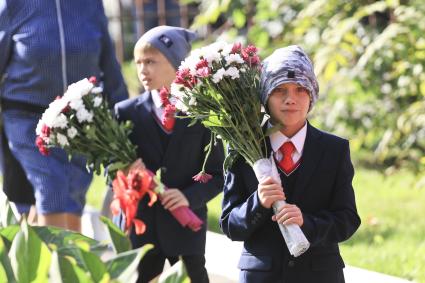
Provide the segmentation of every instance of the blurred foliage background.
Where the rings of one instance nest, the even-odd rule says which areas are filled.
[[[236,0],[207,0],[199,1],[194,0],[186,2],[198,2],[202,11],[195,19],[193,28],[199,28],[207,24],[213,24],[215,29],[201,44],[219,40],[252,43],[258,47],[263,58],[277,48],[293,44],[299,45],[307,51],[315,65],[315,70],[320,82],[320,99],[312,113],[310,120],[321,128],[349,138],[354,151],[360,153],[356,156],[363,165],[384,168],[390,173],[402,168],[410,170],[418,176],[417,186],[425,186],[425,74],[424,70],[425,56],[425,6],[422,1],[405,1],[389,0],[385,1],[303,0],[290,1],[282,0]]]
[[[195,48],[216,41],[251,43],[258,47],[263,59],[277,48],[294,44],[300,45],[312,58],[320,84],[320,97],[309,118],[314,125],[349,139],[356,170],[354,181],[358,208],[362,221],[359,231],[348,241],[342,244],[341,249],[347,264],[356,266],[425,283],[425,241],[424,237],[425,225],[421,220],[424,212],[425,187],[425,6],[421,0],[399,1],[395,0],[379,1],[361,0],[355,1],[333,0],[187,0],[184,3],[197,4],[201,10],[195,19],[192,28],[201,31],[207,26],[212,27],[204,38],[194,44]],[[218,221],[221,210],[221,194],[209,203],[209,230],[219,232]],[[134,63],[128,61],[122,66],[131,93],[138,94],[139,88]]]

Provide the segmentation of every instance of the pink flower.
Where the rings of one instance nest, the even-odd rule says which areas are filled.
[[[203,68],[207,67],[207,68],[209,67],[208,62],[206,59],[201,59],[196,65],[195,69],[197,70]]]
[[[202,171],[196,175],[192,177],[193,180],[201,183],[206,183],[210,180],[212,179],[212,175],[206,173]]]
[[[175,115],[176,109],[175,105],[169,104],[165,106],[164,111],[161,122],[164,127],[167,131],[171,131],[174,127],[175,123]]]
[[[246,63],[247,62],[250,65],[257,65],[260,63],[260,59],[258,55],[257,54],[258,49],[254,46],[252,45],[248,45],[246,48],[242,49],[242,57]]]
[[[200,77],[203,77],[204,78],[209,76],[210,74],[210,69],[207,67],[202,67],[204,68],[197,69],[196,74],[197,75]]]
[[[61,112],[64,113],[68,113],[71,109],[71,108],[68,104],[67,106],[63,108]]]
[[[45,123],[42,127],[41,132],[44,138],[45,137],[49,137],[50,135],[51,130],[50,127],[48,127]]]
[[[170,102],[169,103],[169,98],[170,94],[168,89],[166,87],[162,87],[159,93],[160,99],[163,107],[164,106],[165,106],[169,104]]]
[[[197,81],[195,77],[194,77],[190,74],[190,70],[186,68],[187,69],[184,69],[177,71],[176,76],[176,80],[175,78],[174,83],[183,85],[188,88],[192,89],[194,85],[195,85]]]
[[[232,48],[230,53],[232,54],[236,54],[241,52],[241,45],[242,47],[241,43],[237,42],[239,43],[234,43],[233,47]]]
[[[36,144],[41,154],[46,156],[49,155],[49,151],[42,137],[38,136],[37,136],[36,140]]]
[[[97,78],[95,76],[91,76],[88,80],[89,80],[89,82],[93,83],[91,84],[96,84],[97,82]]]

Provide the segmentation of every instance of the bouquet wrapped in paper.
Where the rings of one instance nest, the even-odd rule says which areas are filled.
[[[180,65],[176,78],[171,87],[171,93],[177,101],[176,108],[186,113],[191,118],[199,121],[216,135],[224,140],[252,166],[259,181],[266,176],[270,176],[280,183],[280,177],[272,155],[267,153],[266,140],[261,124],[265,113],[261,111],[261,102],[259,96],[260,62],[256,47],[251,45],[244,47],[239,44],[216,43],[192,51],[191,55]],[[279,224],[279,227],[291,254],[298,257],[309,248],[309,243],[299,226],[294,224],[287,225]],[[278,201],[273,204],[275,213],[286,201]],[[225,169],[232,161],[234,156],[230,155],[225,160]]]
[[[120,123],[114,118],[102,93],[102,89],[96,86],[96,78],[84,79],[69,86],[65,94],[52,102],[43,114],[36,128],[36,144],[43,155],[49,155],[49,148],[56,147],[63,148],[69,155],[80,154],[87,158],[87,165],[97,173],[101,173],[101,166],[107,168],[108,180],[112,180],[114,199],[111,205],[112,212],[116,214],[122,211],[125,219],[125,227],[127,231],[134,225],[136,234],[142,234],[146,228],[144,223],[136,218],[138,202],[146,195],[150,196],[149,206],[153,204],[167,188],[160,182],[160,178],[144,167],[143,162],[137,159],[136,146],[131,143],[128,137],[132,128],[131,122]],[[186,226],[195,231],[199,230],[203,222],[187,207],[180,207],[170,212],[182,226]]]

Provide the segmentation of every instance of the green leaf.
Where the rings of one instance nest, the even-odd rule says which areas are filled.
[[[63,283],[60,267],[59,261],[59,257],[57,252],[56,251],[52,251],[51,263],[49,271],[49,278],[50,282],[61,283]]]
[[[62,280],[63,283],[88,282],[87,283],[95,282],[90,278],[90,277],[85,271],[85,270],[78,266],[77,262],[72,258],[59,256],[58,258],[59,262],[60,269],[60,273]]]
[[[153,248],[153,244],[147,244],[142,247],[137,249],[118,254],[117,256],[107,261],[106,265],[110,275],[112,279],[116,279],[120,282],[130,283],[132,282],[136,282],[138,276],[137,272],[137,268],[140,261],[143,257],[149,250]]]
[[[81,252],[84,262],[84,269],[90,273],[91,277],[94,282],[108,282],[109,276],[107,272],[106,265],[102,262],[100,258],[93,253],[88,251],[81,250]]]
[[[231,150],[227,155],[224,161],[223,166],[224,170],[227,171],[234,163],[240,155],[239,154],[237,151]]]
[[[113,245],[114,250],[116,253],[120,253],[128,251],[131,249],[131,243],[128,238],[109,218],[102,216],[100,218],[102,222],[106,225]]]
[[[232,18],[234,23],[237,28],[243,28],[246,22],[246,16],[244,12],[240,9],[235,9],[232,14]]]
[[[109,172],[110,171],[114,171],[118,170],[123,169],[127,166],[129,165],[123,162],[115,162],[107,166]]]
[[[16,282],[13,272],[13,270],[10,263],[8,255],[8,251],[2,237],[0,237],[0,282]]]
[[[78,233],[71,231],[55,227],[50,227],[45,226],[43,227],[39,226],[35,226],[33,229],[43,242],[48,245],[52,244],[58,247],[66,247],[71,245],[75,245],[78,242],[84,242],[88,244],[92,248],[98,246],[99,244],[98,242],[90,238]]]
[[[9,254],[11,265],[15,276],[18,282],[22,283],[33,282],[47,282],[50,263],[51,258],[51,254],[48,248],[41,240],[34,231],[27,223],[25,219],[21,222],[21,230],[16,235],[13,241]]]
[[[187,271],[184,264],[182,260],[181,259],[177,262],[171,267],[162,273],[159,278],[158,283],[190,283],[190,280],[188,276]]]
[[[12,225],[19,223],[18,222],[17,218],[12,210],[11,206],[5,194],[1,191],[0,192],[0,227],[6,227]]]
[[[20,226],[18,225],[12,225],[14,226],[9,226],[0,230],[0,236],[2,237],[7,248],[10,249],[12,242],[18,232],[20,228]]]

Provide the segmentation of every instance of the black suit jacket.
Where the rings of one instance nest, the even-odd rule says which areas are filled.
[[[218,143],[213,149],[206,165],[206,172],[214,176],[209,182],[204,184],[193,181],[192,177],[201,170],[205,154],[204,149],[210,140],[210,131],[198,123],[188,128],[189,119],[177,119],[173,132],[170,136],[167,147],[163,149],[158,131],[160,129],[152,114],[152,101],[150,92],[145,92],[141,96],[115,104],[115,116],[121,121],[130,120],[135,124],[130,138],[133,143],[137,145],[137,154],[141,157],[147,168],[155,172],[162,167],[162,181],[167,187],[180,189],[189,201],[190,208],[205,222],[200,231],[194,232],[188,228],[183,228],[168,211],[163,208],[159,201],[151,207],[147,207],[148,199],[147,195],[139,204],[137,217],[144,221],[147,226],[146,232],[139,236],[132,234],[131,239],[134,247],[139,247],[147,243],[153,243],[155,247],[168,256],[195,254],[204,254],[206,235],[207,208],[205,204],[222,190],[223,182],[223,176],[222,167],[224,156],[222,143]]]
[[[260,203],[257,193],[258,182],[251,167],[241,157],[226,174],[224,187],[223,208],[220,223],[222,230],[231,240],[244,241],[244,247],[238,266],[241,270],[240,282],[283,282],[298,283],[321,282],[325,283],[344,282],[342,269],[344,264],[339,252],[338,243],[347,239],[356,231],[360,224],[360,219],[357,213],[352,182],[354,171],[351,161],[348,141],[320,131],[308,124],[306,139],[297,178],[291,196],[286,202],[296,204],[303,213],[304,223],[301,228],[311,245],[307,252],[296,258],[290,255],[283,238],[276,223],[271,220],[273,210],[264,208]]]

